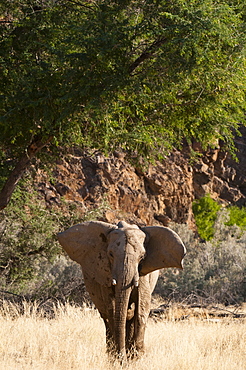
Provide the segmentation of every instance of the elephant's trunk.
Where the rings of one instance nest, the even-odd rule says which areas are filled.
[[[126,345],[126,322],[128,306],[131,291],[131,287],[117,287],[116,289],[115,302],[115,321],[114,319],[115,325],[115,343],[117,355],[123,360],[125,358],[126,354],[125,343]]]
[[[129,303],[130,295],[132,291],[132,286],[135,275],[135,262],[132,257],[132,256],[126,253],[124,259],[124,263],[120,270],[118,268],[118,279],[117,284],[115,287],[115,341],[116,349],[118,356],[124,359],[126,355],[126,323],[128,307]]]

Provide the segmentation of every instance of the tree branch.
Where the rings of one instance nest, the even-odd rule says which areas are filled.
[[[90,6],[83,4],[81,2],[73,0],[66,0],[69,2],[75,5],[83,7],[90,10],[94,11],[94,9]]]
[[[10,200],[14,190],[19,181],[22,177],[25,172],[30,165],[31,161],[39,151],[51,141],[51,137],[45,141],[37,137],[33,139],[33,140],[26,150],[21,156],[12,172],[11,172],[2,189],[0,192],[0,210],[3,210],[8,204]]]
[[[167,40],[166,38],[162,38],[158,40],[157,40],[151,44],[148,48],[146,48],[144,52],[131,64],[129,68],[129,72],[130,74],[141,64],[146,60],[151,58],[155,53]]]

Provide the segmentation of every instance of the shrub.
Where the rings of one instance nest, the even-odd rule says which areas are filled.
[[[241,229],[246,230],[246,208],[244,207],[240,208],[236,206],[232,206],[228,208],[229,212],[229,219],[226,223],[226,225],[231,226],[236,225],[240,227]]]
[[[47,205],[39,193],[34,191],[35,186],[32,182],[31,178],[27,177],[17,188],[8,207],[0,213],[0,284],[1,288],[6,290],[10,289],[14,294],[43,294],[45,290],[53,294],[61,290],[61,284],[57,281],[61,279],[61,275],[68,272],[71,275],[70,269],[59,256],[63,253],[61,248],[56,239],[56,236],[58,232],[69,227],[74,224],[87,220],[99,218],[102,214],[104,207],[106,207],[105,202],[99,207],[91,211],[82,212],[80,207],[74,203],[62,204],[58,207],[47,207]],[[64,291],[68,289],[69,283],[64,285]],[[73,273],[78,276],[76,268]]]
[[[221,209],[221,206],[208,195],[205,195],[207,196],[201,198],[193,203],[193,207],[192,207],[198,232],[201,238],[208,241],[212,239],[214,235],[214,224],[216,220],[218,211]]]
[[[58,253],[58,247],[55,241],[55,232],[58,231],[57,216],[45,207],[34,192],[30,193],[26,190],[18,188],[14,195],[10,205],[0,215],[0,259],[1,261],[0,274],[2,286],[10,284],[17,287],[18,285],[18,290],[28,281],[38,275],[38,262],[52,261]]]

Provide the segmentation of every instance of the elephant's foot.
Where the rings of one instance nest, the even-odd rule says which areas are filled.
[[[114,342],[112,341],[107,341],[106,346],[106,350],[110,360],[112,363],[118,362],[122,365],[127,363],[128,360],[125,349],[121,350],[123,351],[118,351]]]
[[[112,356],[116,353],[116,349],[114,344],[112,340],[107,340],[106,343],[106,351],[108,355],[112,355]]]
[[[127,358],[130,360],[138,359],[139,358],[143,355],[145,351],[144,352],[144,347],[143,345],[139,346],[138,346],[135,344],[133,344],[127,351]]]

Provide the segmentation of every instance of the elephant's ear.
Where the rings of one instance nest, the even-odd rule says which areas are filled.
[[[164,268],[171,267],[183,268],[182,261],[186,253],[185,247],[179,236],[172,230],[166,227],[151,226],[149,227],[143,227],[142,230],[147,234],[145,247],[146,249],[146,256],[141,263],[140,268],[140,275],[145,275],[155,270]]]
[[[107,245],[108,247],[107,235],[117,227],[111,224],[97,221],[99,222],[87,222],[76,225],[58,234],[58,240],[71,259],[77,262],[81,265],[84,274],[92,279],[97,281],[103,285],[109,285],[111,280],[109,261],[107,255]]]

